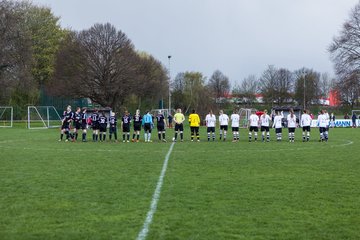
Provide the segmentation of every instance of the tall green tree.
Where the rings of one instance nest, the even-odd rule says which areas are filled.
[[[22,106],[29,103],[33,103],[37,96],[36,92],[37,88],[33,81],[31,73],[31,68],[33,61],[31,43],[31,35],[24,26],[24,18],[20,10],[22,5],[18,2],[10,1],[1,1],[0,5],[0,82],[1,86],[0,91],[0,104],[10,104],[16,106]]]
[[[52,12],[50,8],[39,6],[26,2],[22,2],[20,11],[23,15],[24,20],[23,24],[25,29],[31,34],[32,47],[33,61],[32,70],[31,72],[34,78],[38,83],[40,85],[47,83],[51,78],[54,72],[55,58],[61,42],[69,31],[62,29],[59,22],[60,18],[55,16]]]
[[[183,73],[178,73],[174,81],[173,86],[172,99],[173,103],[176,108],[182,108],[186,114],[192,109],[196,110],[202,114],[206,112],[209,108],[211,92],[205,85],[205,78],[202,73],[198,72],[181,72]]]

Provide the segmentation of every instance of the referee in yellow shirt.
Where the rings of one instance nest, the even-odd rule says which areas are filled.
[[[194,136],[196,135],[198,143],[200,140],[199,135],[200,119],[199,115],[194,111],[196,110],[192,110],[192,112],[189,116],[189,121],[191,133],[191,141],[194,141]]]
[[[176,142],[179,131],[180,133],[181,142],[183,142],[183,123],[185,120],[185,116],[182,114],[181,109],[177,109],[175,116],[174,114],[175,130],[175,135],[173,139],[174,142]]]

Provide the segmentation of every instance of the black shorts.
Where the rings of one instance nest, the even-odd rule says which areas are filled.
[[[104,127],[104,125],[100,125],[99,130],[101,132],[106,132],[107,130],[106,124]]]
[[[288,132],[290,133],[294,133],[295,132],[295,128],[288,128]]]
[[[310,128],[311,130],[310,126],[304,126],[302,127],[303,131],[305,131],[310,132]]]
[[[147,132],[147,130],[150,134],[152,129],[151,127],[151,124],[149,123],[145,123],[144,126],[144,131]]]
[[[130,132],[130,125],[123,125],[122,130],[124,132]]]
[[[141,131],[141,123],[134,123],[134,131]]]
[[[249,130],[250,132],[255,131],[253,132],[258,132],[259,130],[257,126],[250,126]]]
[[[238,132],[239,131],[239,127],[232,127],[232,131],[234,132]]]
[[[79,122],[75,122],[75,124],[74,128],[78,130],[81,129],[81,123]]]
[[[199,127],[190,127],[191,134],[192,133],[196,132],[194,133],[198,134],[199,132]]]
[[[282,133],[282,128],[275,128],[275,130],[276,134],[281,133]]]
[[[269,132],[269,127],[267,126],[261,126],[261,132],[265,132],[263,131],[268,132]]]
[[[64,123],[63,125],[62,123],[61,130],[69,130],[69,123]]]
[[[323,133],[327,131],[326,128],[327,127],[320,127],[319,129],[320,133]]]
[[[81,124],[81,129],[83,130],[87,129],[87,124],[83,122]]]
[[[227,131],[228,129],[228,125],[220,125],[220,130],[222,130]]]
[[[109,129],[109,133],[112,134],[117,132],[117,127],[110,127]]]
[[[98,130],[99,128],[99,124],[97,123],[93,123],[92,126],[93,131],[94,130]]]
[[[175,124],[175,131],[183,131],[183,124]]]
[[[215,127],[207,127],[207,131],[208,133],[213,132],[214,134],[215,130]]]
[[[165,131],[165,125],[163,124],[159,124],[157,125],[157,129],[160,133],[161,132]]]

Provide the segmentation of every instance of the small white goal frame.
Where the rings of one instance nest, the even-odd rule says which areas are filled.
[[[10,128],[13,127],[13,107],[9,106],[0,106],[0,122],[7,109],[10,109],[10,117],[9,122],[10,120],[10,125],[1,125],[0,123],[0,127],[6,128]]]
[[[27,123],[28,129],[44,129],[60,127],[61,125],[61,120],[62,120],[55,107],[53,106],[28,106],[28,116]],[[31,124],[31,110],[34,110],[39,118],[40,123],[44,126],[38,127],[32,127]],[[50,110],[54,110],[53,111],[56,115],[57,119],[50,120]],[[42,116],[38,109],[40,108],[45,108],[46,110],[46,116]],[[59,120],[59,125],[52,125],[51,126],[50,121],[56,121]]]
[[[247,125],[249,125],[249,121],[248,121],[250,116],[252,112],[252,111],[256,111],[256,109],[245,108],[241,108],[238,113],[240,117],[240,128],[246,128],[250,127]]]

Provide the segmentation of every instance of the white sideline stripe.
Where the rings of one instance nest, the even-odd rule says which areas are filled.
[[[158,202],[160,197],[161,190],[163,183],[163,182],[167,168],[168,163],[170,155],[173,149],[175,143],[174,141],[171,145],[169,150],[165,158],[163,165],[162,170],[157,183],[155,191],[153,195],[149,211],[148,212],[142,228],[137,237],[137,240],[142,240],[146,239],[149,229],[149,227],[152,221],[154,215],[156,211]]]

